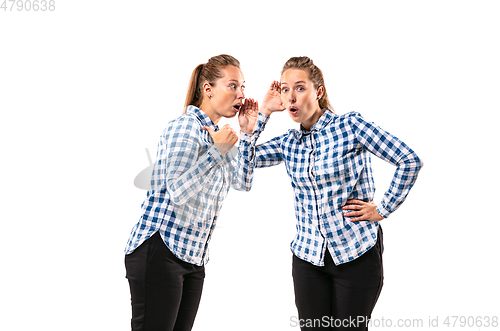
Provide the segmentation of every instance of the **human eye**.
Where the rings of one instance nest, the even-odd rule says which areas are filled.
[[[296,90],[300,92],[305,90],[305,88],[304,87],[299,85],[299,87],[298,85],[296,89],[298,89]]]
[[[286,87],[282,87],[281,90],[282,93],[287,93],[288,92],[288,88]]]
[[[228,85],[230,86],[229,87],[233,89],[236,89],[236,84],[232,83]]]
[[[242,85],[241,88],[242,91],[244,91],[246,87],[247,86]]]

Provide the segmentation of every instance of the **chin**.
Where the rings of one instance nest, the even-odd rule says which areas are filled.
[[[301,123],[301,121],[299,117],[298,116],[294,116],[290,114],[289,114],[291,119],[296,123]]]
[[[224,117],[228,118],[232,118],[236,116],[238,114],[232,111],[224,115]]]

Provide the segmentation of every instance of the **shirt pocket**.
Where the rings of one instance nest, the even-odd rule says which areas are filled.
[[[336,154],[336,155],[327,154],[315,161],[317,165],[316,169],[318,177],[317,180],[325,184],[326,185],[335,183],[338,185],[342,186],[353,181],[357,181],[358,178],[365,165],[362,150],[363,149],[357,148],[340,155]]]

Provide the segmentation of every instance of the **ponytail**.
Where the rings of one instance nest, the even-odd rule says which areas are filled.
[[[183,114],[185,113],[188,106],[193,105],[199,107],[201,104],[202,97],[198,88],[199,84],[199,81],[204,65],[200,63],[194,70],[191,76],[188,88],[188,90],[185,102]]]
[[[223,54],[210,58],[206,64],[201,64],[196,67],[192,73],[188,88],[183,114],[185,113],[188,106],[192,105],[196,107],[200,107],[204,96],[202,92],[204,82],[206,81],[214,87],[217,80],[223,77],[222,69],[227,66],[234,66],[240,69],[240,64],[238,60],[229,55]]]

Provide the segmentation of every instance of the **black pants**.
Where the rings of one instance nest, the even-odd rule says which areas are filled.
[[[186,331],[191,330],[195,319],[201,297],[205,273],[204,266],[197,266],[180,260],[171,253],[157,232],[130,254],[125,256],[126,275],[130,286],[132,309],[132,318],[131,323],[133,331]]]
[[[293,256],[293,266],[292,270],[295,294],[295,300],[299,315],[298,323],[303,330],[367,330],[367,324],[380,293],[383,283],[383,266],[382,262],[383,242],[382,230],[379,229],[377,242],[375,246],[358,258],[350,262],[336,266],[327,249],[324,267],[319,267]]]

